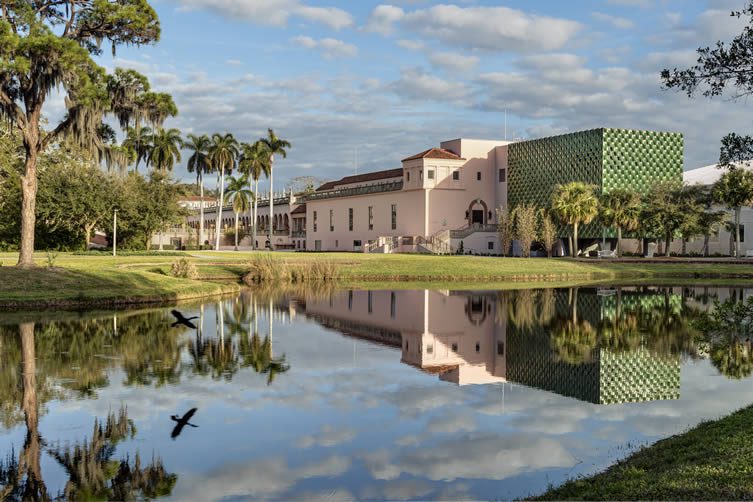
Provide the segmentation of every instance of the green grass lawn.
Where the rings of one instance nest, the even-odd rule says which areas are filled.
[[[668,438],[642,450],[595,476],[570,481],[539,496],[537,500],[753,500],[753,406],[718,420],[704,423],[686,433]]]
[[[627,263],[593,260],[500,258],[468,256],[390,255],[350,253],[271,253],[274,260],[293,261],[328,260],[338,265],[341,284],[351,287],[392,287],[481,288],[528,287],[542,284],[563,286],[595,282],[640,281],[735,280],[753,280],[753,267],[749,264],[721,263],[683,263],[681,259],[671,263]],[[54,261],[54,268],[47,269],[47,254],[39,253],[34,257],[40,269],[28,271],[14,269],[17,254],[0,252],[0,307],[20,307],[25,305],[86,304],[126,303],[138,301],[176,300],[213,294],[233,289],[244,272],[246,263],[254,253],[199,251],[185,254],[197,265],[202,280],[194,281],[173,278],[166,275],[176,256],[132,256],[122,257],[79,255],[60,253]]]

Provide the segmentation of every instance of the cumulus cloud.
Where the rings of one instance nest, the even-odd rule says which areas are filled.
[[[608,24],[615,28],[622,29],[630,29],[634,27],[634,23],[629,19],[600,12],[593,12],[592,17],[596,20],[603,23]]]
[[[357,55],[358,49],[356,46],[334,38],[325,38],[317,40],[307,36],[299,36],[292,39],[293,43],[305,48],[319,50],[325,59],[332,59],[342,57],[353,57]]]
[[[286,25],[290,17],[299,17],[309,21],[321,23],[335,29],[339,29],[351,26],[354,22],[351,14],[342,9],[334,7],[314,7],[297,0],[173,0],[184,10],[205,9],[235,20],[239,19],[258,24],[266,24],[280,26]]]
[[[420,34],[426,38],[461,47],[482,49],[494,51],[520,51],[553,50],[563,47],[580,30],[581,25],[575,21],[531,14],[518,10],[505,7],[462,7],[455,5],[439,5],[407,12],[397,6],[381,5],[376,7],[372,13],[366,28],[384,34],[390,34],[398,23],[407,30]]]
[[[462,99],[468,95],[469,90],[463,82],[448,80],[427,72],[419,68],[414,68],[403,70],[400,78],[390,86],[396,94],[413,99],[423,99],[451,102]]]
[[[467,72],[473,69],[478,63],[480,59],[475,56],[470,56],[463,54],[452,52],[433,52],[428,57],[429,61],[433,66],[442,68],[450,72],[459,72],[457,73]]]

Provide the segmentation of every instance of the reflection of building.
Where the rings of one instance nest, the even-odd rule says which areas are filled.
[[[513,310],[528,307],[535,314],[545,309],[539,303],[521,306],[519,298],[514,307],[508,302],[513,293],[417,291],[345,291],[323,299],[307,299],[300,303],[306,315],[324,326],[343,334],[402,349],[401,361],[427,372],[439,375],[440,379],[461,385],[493,383],[509,381],[600,404],[679,398],[680,361],[677,355],[658,355],[641,345],[623,351],[600,345],[588,329],[615,315],[614,297],[598,296],[595,291],[581,291],[575,298],[577,314],[573,311],[567,290],[557,290],[549,297],[551,318],[520,321]],[[586,332],[585,339],[594,343],[585,347],[585,357],[581,360],[568,359],[558,344],[565,335],[565,344],[583,337],[584,333],[568,332],[562,335],[560,327],[573,331],[569,316],[575,313],[579,321],[575,325]],[[620,309],[624,312],[653,302],[634,301],[639,295],[632,295]],[[532,296],[530,302],[541,301]]]

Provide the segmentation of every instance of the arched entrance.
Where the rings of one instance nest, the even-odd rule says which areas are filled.
[[[466,218],[469,226],[480,225],[485,225],[488,221],[488,207],[484,201],[480,199],[474,199],[469,206],[468,210],[466,212]]]

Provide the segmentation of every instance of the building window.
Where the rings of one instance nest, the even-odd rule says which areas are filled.
[[[317,224],[317,211],[313,211],[313,231],[316,232],[317,232],[318,227]]]
[[[373,300],[372,291],[368,291],[367,297],[368,307],[368,312],[370,315],[373,311]]]
[[[458,344],[456,343],[452,343],[451,348],[454,353],[457,353],[458,351]]]
[[[373,206],[369,206],[368,209],[368,229],[372,231],[374,227],[373,222]]]
[[[423,170],[419,170],[419,178],[421,182],[423,179]]]
[[[331,209],[329,212],[329,221],[330,231],[334,231],[334,211]]]
[[[488,243],[488,249],[490,250],[494,250],[494,243],[495,242],[491,241],[489,242]]]
[[[745,226],[742,224],[739,225],[740,237],[740,243],[744,243],[745,241]]]
[[[353,243],[354,248],[358,248],[362,246],[362,241],[360,240],[354,240]]]
[[[481,172],[479,172],[481,171],[477,172],[477,180],[480,181],[481,181]]]
[[[339,247],[339,240],[335,240],[335,246],[336,248]]]
[[[348,310],[351,311],[353,306],[353,292],[351,289],[348,293]]]
[[[408,182],[410,182],[410,171],[406,171],[406,177]]]
[[[391,292],[390,301],[390,317],[394,319],[396,315],[396,296],[395,292]]]
[[[432,169],[428,170],[427,171],[427,179],[432,180],[434,179],[434,170]]]
[[[452,174],[452,179],[455,180],[459,180],[460,178],[460,174],[459,170],[454,170]]]
[[[397,208],[396,204],[392,204],[391,207],[391,226],[392,230],[396,230],[397,226]]]
[[[500,356],[504,356],[504,342],[498,342],[497,345],[497,355]]]
[[[499,170],[499,182],[501,183],[506,182],[506,169],[502,168],[500,169]]]
[[[427,345],[426,349],[426,353],[429,354],[433,354],[433,345]]]
[[[479,353],[480,351],[480,343],[478,342],[476,342],[475,347],[476,353]]]
[[[322,247],[321,242],[321,240],[315,240],[315,251],[321,251]]]
[[[349,208],[349,231],[353,231],[354,219],[354,212],[353,208]]]

